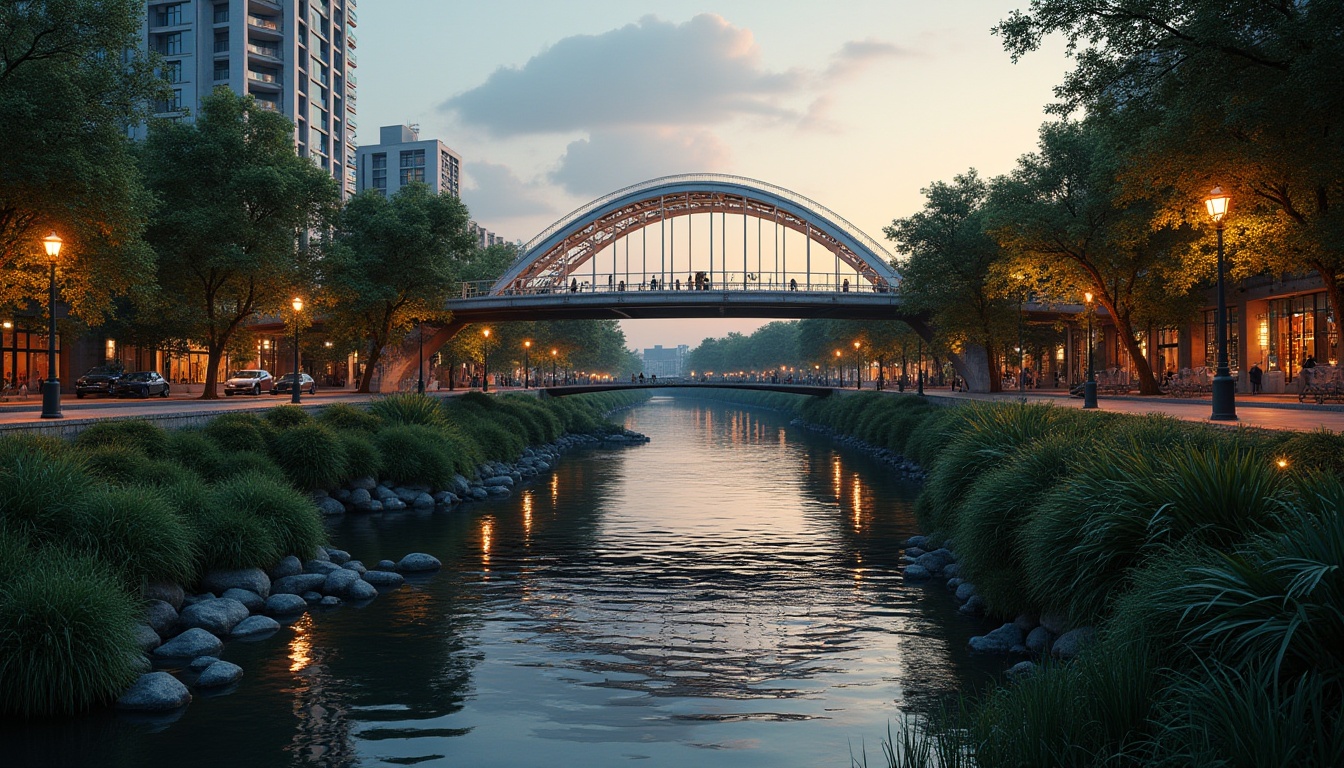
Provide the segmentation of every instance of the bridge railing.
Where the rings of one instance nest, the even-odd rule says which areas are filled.
[[[498,294],[493,294],[494,280],[464,281],[457,292],[462,300],[496,295],[505,296],[576,294],[609,294],[672,291],[764,292],[839,293],[885,294],[894,292],[894,288],[880,278],[877,284],[852,274],[789,272],[766,273],[731,271],[714,271],[675,275],[658,273],[572,274],[567,278],[540,278],[507,286]]]

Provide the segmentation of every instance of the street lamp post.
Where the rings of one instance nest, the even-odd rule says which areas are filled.
[[[861,389],[862,383],[861,368],[862,362],[860,348],[861,350],[861,342],[857,340],[853,342],[853,344],[856,354],[856,374],[855,379],[856,389]]]
[[[483,329],[483,360],[482,383],[482,392],[489,392],[488,367],[488,349],[489,339],[491,332],[489,328]]]
[[[424,355],[423,348],[423,323],[422,319],[417,319],[418,361],[418,369],[417,392],[424,395],[425,389]]]
[[[556,378],[557,370],[556,370],[558,354],[558,349],[553,348],[551,351],[552,361],[552,379],[551,383],[555,387],[558,383]]]
[[[1227,314],[1225,284],[1224,239],[1223,235],[1230,198],[1219,186],[1215,186],[1205,202],[1208,213],[1213,218],[1217,235],[1217,368],[1212,384],[1212,407],[1211,420],[1237,421],[1235,405],[1235,383],[1230,373],[1227,332]]]
[[[55,320],[55,307],[57,295],[56,286],[56,261],[63,244],[62,240],[54,231],[42,240],[49,262],[50,275],[49,292],[48,374],[48,378],[42,385],[43,404],[40,417],[54,419],[63,417],[60,401],[60,382],[57,374],[56,347],[57,332]]]
[[[835,352],[838,383],[839,389],[844,387],[842,356],[841,351],[837,349]]]
[[[0,391],[8,380],[5,375],[4,363],[3,334],[0,334]],[[0,324],[0,328],[7,332],[14,330],[14,324],[12,321],[7,320]],[[15,368],[17,371],[17,351],[14,357],[14,362]]]
[[[1086,380],[1084,386],[1084,409],[1098,409],[1097,396],[1097,384],[1095,378],[1093,363],[1093,344],[1092,309],[1093,293],[1085,292],[1085,301],[1087,306],[1088,328],[1087,336],[1088,340],[1088,355]]]
[[[1020,273],[1013,275],[1019,281],[1018,306],[1018,347],[1019,361],[1018,380],[1019,398],[1025,403],[1025,368],[1024,364],[1025,354],[1023,342],[1023,311],[1025,292],[1022,288],[1024,277]]]
[[[918,341],[918,348],[917,355],[918,359],[917,368],[917,395],[924,396],[924,389],[923,372],[924,374],[922,343],[922,335]]]
[[[301,298],[295,297],[291,303],[295,313],[294,318],[295,328],[294,359],[291,403],[298,405],[301,401],[300,344],[300,314],[303,309],[304,303]]]
[[[529,355],[532,344],[531,340],[524,340],[524,390],[529,389],[529,364],[530,360]]]

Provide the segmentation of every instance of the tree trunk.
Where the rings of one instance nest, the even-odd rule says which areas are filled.
[[[359,386],[356,392],[365,394],[370,393],[371,380],[376,369],[376,366],[382,355],[382,347],[375,342],[371,342],[364,370],[360,378]]]
[[[1127,316],[1122,316],[1111,306],[1106,306],[1118,333],[1137,371],[1140,394],[1145,395],[1160,395],[1160,389],[1154,377],[1151,365],[1144,355],[1134,335],[1132,323]]]
[[[223,355],[223,344],[208,346],[207,367],[205,375],[204,388],[200,398],[205,400],[218,399],[217,385],[219,365]]]

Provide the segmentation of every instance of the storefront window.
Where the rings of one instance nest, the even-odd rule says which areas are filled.
[[[1179,330],[1175,328],[1166,328],[1157,330],[1157,342],[1155,362],[1155,376],[1162,378],[1167,374],[1174,373],[1179,370],[1178,354],[1179,346]]]
[[[1238,310],[1234,307],[1227,307],[1227,328],[1228,362],[1230,370],[1235,373],[1240,370],[1240,363],[1238,321]],[[1217,367],[1218,348],[1217,343],[1217,310],[1206,310],[1204,320],[1204,334],[1206,351],[1205,358],[1205,367],[1212,369]]]
[[[1319,364],[1337,364],[1339,357],[1339,326],[1330,312],[1325,292],[1270,301],[1266,326],[1270,370],[1283,370],[1288,381],[1295,379],[1307,358],[1312,357]]]
[[[8,382],[17,388],[25,384],[32,393],[38,391],[42,380],[48,377],[47,334],[32,325],[31,319],[19,318],[10,322],[11,328],[0,327],[0,375]],[[58,335],[57,339],[58,361],[59,365],[60,339]]]

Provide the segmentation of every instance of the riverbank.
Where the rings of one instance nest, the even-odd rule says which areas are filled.
[[[330,405],[313,415],[292,406],[219,416],[199,430],[166,431],[144,421],[120,420],[93,425],[71,441],[17,434],[0,439],[0,565],[10,577],[0,584],[0,712],[22,716],[69,714],[108,704],[147,677],[148,697],[133,697],[122,706],[151,709],[190,698],[170,674],[149,674],[150,652],[165,663],[186,658],[173,645],[212,649],[248,621],[248,634],[279,628],[267,614],[290,614],[297,605],[267,610],[271,580],[322,570],[324,585],[341,569],[331,590],[307,589],[318,598],[374,598],[355,583],[372,584],[356,567],[311,565],[331,560],[320,514],[406,509],[447,511],[478,490],[490,497],[554,457],[567,444],[621,434],[603,415],[647,397],[642,393],[614,393],[556,400],[472,395],[446,400],[425,396],[393,396],[375,401],[367,411],[347,404]],[[379,507],[358,504],[357,490],[379,495]],[[416,571],[428,560],[403,560],[398,571]],[[263,600],[255,607],[242,591]],[[198,585],[198,600],[185,598]]]
[[[930,549],[950,542],[959,555],[956,575],[982,597],[986,614],[1014,623],[1023,618],[1058,629],[1093,628],[1073,662],[1045,661],[1051,644],[1023,655],[1044,663],[980,695],[968,695],[948,719],[897,733],[892,764],[903,764],[906,736],[943,756],[940,765],[1344,765],[1344,621],[1344,437],[1326,432],[1299,433],[1220,428],[1162,418],[1083,412],[1033,403],[932,407],[921,399],[864,395],[816,400],[731,392],[712,398],[775,408],[913,461],[928,475],[916,509]]]

